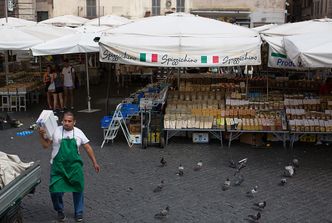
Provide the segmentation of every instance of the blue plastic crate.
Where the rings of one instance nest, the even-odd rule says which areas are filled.
[[[135,114],[139,112],[139,105],[137,104],[123,104],[121,108],[121,112],[123,117],[126,118],[128,116]]]
[[[101,119],[100,124],[101,122],[101,128],[108,128],[109,124],[110,125],[112,118],[112,116],[105,116]]]

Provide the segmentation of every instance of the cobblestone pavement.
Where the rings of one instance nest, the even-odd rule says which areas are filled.
[[[102,133],[99,127],[99,120],[105,114],[102,112],[88,114],[79,112],[77,126],[83,130],[90,140],[102,169],[100,173],[96,174],[87,155],[83,153],[86,185],[85,194],[85,207],[84,222],[100,223],[117,222],[217,222],[250,222],[246,215],[258,213],[253,207],[253,203],[265,200],[268,204],[262,212],[261,222],[288,222],[311,223],[332,222],[332,147],[319,147],[295,144],[295,155],[300,161],[300,166],[295,177],[289,179],[285,187],[278,186],[283,168],[289,161],[288,152],[279,144],[273,144],[272,148],[266,149],[257,149],[235,142],[229,151],[226,146],[222,149],[217,141],[213,141],[209,144],[193,144],[190,139],[180,138],[173,138],[166,149],[151,147],[145,150],[138,147],[129,148],[121,137],[112,144],[108,144],[101,150]],[[23,161],[34,161],[39,160],[42,168],[42,180],[35,193],[24,198],[22,204],[24,219],[25,223],[42,222],[55,222],[56,214],[53,210],[48,191],[50,151],[43,150],[39,143],[37,133],[23,137],[15,137],[17,129],[11,129],[0,132],[0,150],[9,153],[19,155]],[[222,191],[221,187],[227,177],[234,182],[234,170],[227,167],[229,159],[239,160],[248,156],[248,166],[242,171],[246,181],[239,187],[232,186],[228,191]],[[20,119],[27,127],[36,120],[41,109],[36,106],[25,113],[13,113],[13,117]],[[67,222],[74,222],[72,200],[71,194],[65,194],[65,210],[68,218]],[[153,215],[168,205],[170,209],[169,215],[163,220],[155,220]],[[246,197],[245,193],[255,185],[259,186],[257,195],[253,198]],[[165,188],[159,193],[152,193],[153,190],[162,179],[165,181]],[[203,160],[203,168],[195,173],[192,168],[199,160]],[[184,166],[184,177],[176,176],[177,168],[180,163]],[[158,167],[161,155],[169,162],[165,168]],[[103,102],[93,104],[96,107],[103,108]],[[114,98],[114,102],[120,98]]]

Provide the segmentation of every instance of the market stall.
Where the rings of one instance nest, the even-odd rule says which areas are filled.
[[[327,18],[322,19],[316,19],[305,21],[293,23],[288,23],[281,25],[275,26],[263,31],[260,33],[263,40],[269,44],[268,61],[268,66],[270,67],[288,69],[296,69],[300,68],[298,64],[294,64],[292,60],[289,58],[284,45],[284,37],[290,37],[294,36],[311,34],[319,36],[324,36],[328,34],[332,28],[332,20]],[[312,41],[308,39],[304,41]]]
[[[42,86],[42,75],[40,71],[39,63],[36,67],[31,66],[31,62],[37,64],[30,52],[31,47],[44,42],[48,40],[73,33],[73,30],[43,25],[24,25],[25,23],[20,27],[14,27],[7,25],[0,27],[1,34],[0,39],[0,50],[4,50],[5,60],[5,74],[4,72],[5,81],[4,86],[1,90],[1,108],[10,111],[15,110],[20,110],[20,104],[24,104],[22,106],[26,111],[26,102],[30,93],[32,100],[30,100],[38,103],[39,90]],[[0,77],[3,75],[0,72]]]
[[[49,55],[67,54],[80,53],[85,53],[85,66],[87,85],[87,104],[88,108],[82,112],[93,112],[98,110],[91,108],[91,103],[89,77],[88,57],[88,53],[97,52],[99,51],[98,43],[94,41],[95,38],[100,36],[103,32],[110,28],[105,26],[93,27],[87,26],[79,28],[74,33],[57,38],[38,45],[33,46],[31,49],[34,56]]]
[[[175,13],[168,16],[157,16],[143,19],[111,30],[107,35],[101,36],[100,42],[100,61],[103,62],[155,67],[169,67],[173,68],[196,67],[228,67],[246,65],[257,65],[261,64],[260,53],[261,40],[257,32],[246,28],[223,22],[183,13]],[[201,120],[204,125],[204,131],[209,132],[216,132],[215,127],[218,130],[216,135],[222,142],[222,136],[220,133],[224,129],[220,123],[219,126],[213,125],[214,119],[209,115]],[[174,126],[164,126],[168,141],[170,134],[174,135],[174,132],[185,131],[192,131],[195,127],[188,126],[188,120],[192,120],[192,116],[187,116],[183,122],[185,126],[174,128]],[[171,113],[166,112],[163,124],[167,124],[168,117],[173,122]],[[179,90],[181,84],[179,72],[176,86],[172,86]],[[220,107],[213,105],[215,116]],[[215,99],[220,96],[215,94]],[[205,107],[200,106],[200,109],[205,109]],[[168,94],[172,94],[171,90]]]

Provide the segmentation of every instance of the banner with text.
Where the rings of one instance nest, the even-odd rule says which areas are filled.
[[[196,53],[197,54],[189,53],[175,53],[159,52],[137,51],[134,49],[122,49],[116,48],[100,43],[100,61],[102,62],[126,64],[137,65],[149,66],[166,67],[211,67],[215,66],[218,67],[231,66],[254,65],[261,65],[260,46],[253,49],[239,50],[235,52],[234,51],[230,52]]]
[[[269,46],[268,65],[270,67],[276,68],[293,69],[299,69],[299,67],[295,66],[295,64],[288,58],[287,57],[286,52],[283,50],[277,50],[270,46]]]

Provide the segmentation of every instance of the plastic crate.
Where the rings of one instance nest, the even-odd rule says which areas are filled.
[[[125,118],[129,116],[133,115],[139,112],[139,105],[137,104],[123,104],[121,108],[121,112],[123,117]]]
[[[101,128],[108,128],[109,124],[110,125],[112,118],[112,116],[105,116],[101,119],[100,124],[101,122]]]

